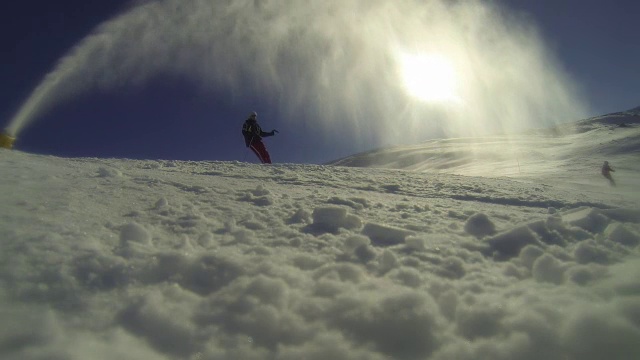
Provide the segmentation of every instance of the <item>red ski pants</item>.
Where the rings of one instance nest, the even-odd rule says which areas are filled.
[[[250,147],[252,151],[256,154],[258,158],[263,164],[268,163],[266,164],[271,164],[271,161],[270,156],[264,144],[261,140],[256,140],[251,143]]]

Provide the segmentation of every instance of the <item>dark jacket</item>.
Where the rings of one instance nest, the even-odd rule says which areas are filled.
[[[608,161],[607,163],[606,161],[602,167],[601,171],[603,176],[607,177],[611,176],[610,173],[611,172],[615,172],[615,170],[609,166]]]
[[[243,123],[242,133],[244,137],[246,146],[249,147],[253,142],[261,140],[263,136],[264,137],[273,136],[275,131],[269,132],[264,132],[259,125],[255,119],[249,118]]]

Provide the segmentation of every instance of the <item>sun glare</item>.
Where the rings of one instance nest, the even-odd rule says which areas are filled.
[[[442,56],[434,55],[412,55],[404,54],[401,58],[401,72],[405,87],[411,95],[425,102],[459,102],[459,97],[457,93],[457,78],[455,70],[450,61]]]

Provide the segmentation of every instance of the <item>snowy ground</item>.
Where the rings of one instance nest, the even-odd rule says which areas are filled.
[[[603,123],[574,135],[532,135],[525,138],[443,141],[403,149],[395,159],[415,171],[333,166],[278,164],[267,166],[234,162],[141,161],[118,159],[67,159],[0,149],[0,359],[438,359],[636,359],[640,351],[640,225],[638,126],[606,127]],[[611,187],[598,171],[603,159],[615,166],[618,187]],[[505,143],[516,145],[520,155],[514,164],[515,153]],[[401,157],[407,153],[418,154],[412,162]]]

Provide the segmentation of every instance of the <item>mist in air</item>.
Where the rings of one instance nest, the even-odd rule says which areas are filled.
[[[287,1],[283,0],[160,0],[141,2],[99,26],[61,59],[28,98],[7,127],[9,133],[18,135],[22,129],[46,118],[48,110],[83,93],[143,85],[154,76],[168,74],[189,79],[204,91],[213,90],[227,92],[234,99],[258,98],[283,118],[301,122],[309,121],[320,131],[352,134],[352,141],[374,140],[380,143],[406,143],[439,136],[467,136],[545,126],[558,122],[581,119],[586,112],[577,88],[548,50],[532,24],[489,2],[480,1],[358,0]]]

